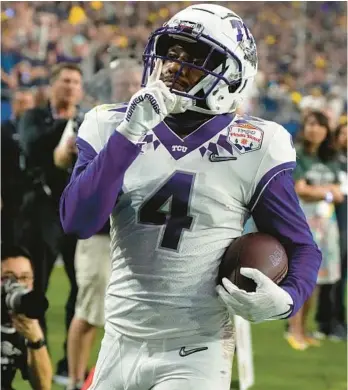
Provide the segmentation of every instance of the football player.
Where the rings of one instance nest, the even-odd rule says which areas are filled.
[[[90,111],[80,129],[77,142],[79,153],[73,176],[61,199],[61,219],[65,231],[87,238],[96,233],[111,214],[111,233],[112,275],[107,289],[105,308],[106,319],[105,332],[91,389],[132,389],[175,390],[179,389],[226,390],[230,388],[234,336],[229,315],[238,315],[253,322],[286,318],[296,313],[311,294],[316,282],[321,255],[314,242],[296,196],[291,175],[296,157],[289,133],[278,124],[253,117],[235,115],[235,110],[249,90],[257,71],[257,54],[253,36],[240,17],[230,10],[219,5],[195,4],[178,13],[150,36],[144,55],[143,88],[133,96],[128,104],[99,106]],[[242,269],[243,274],[256,281],[257,291],[249,293],[239,289],[226,279],[217,287],[216,280],[221,257],[234,239],[242,234],[244,224],[251,214],[259,230],[277,237],[285,247],[290,261],[288,275],[279,286],[255,269]]]

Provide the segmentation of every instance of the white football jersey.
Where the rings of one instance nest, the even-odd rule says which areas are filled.
[[[107,289],[105,306],[107,325],[128,336],[147,338],[178,337],[182,335],[215,333],[229,322],[225,307],[219,300],[215,290],[220,261],[226,249],[234,239],[242,234],[244,224],[267,183],[274,176],[294,163],[296,154],[289,134],[281,125],[253,117],[226,114],[214,117],[191,134],[182,139],[178,136],[163,122],[146,135],[140,144],[142,151],[125,174],[122,191],[111,215],[111,238],[112,276]],[[86,115],[86,119],[79,131],[79,137],[85,140],[99,153],[123,118],[127,106],[103,105],[95,108]],[[262,177],[262,189],[259,184]]]

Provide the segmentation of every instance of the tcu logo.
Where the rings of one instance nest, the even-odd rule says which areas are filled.
[[[172,148],[173,153],[175,151],[179,151],[185,153],[187,151],[187,147],[179,145],[173,145]]]
[[[273,254],[270,255],[269,258],[270,259],[273,266],[277,266],[281,261],[283,256],[283,250],[278,246],[276,246],[276,249]]]

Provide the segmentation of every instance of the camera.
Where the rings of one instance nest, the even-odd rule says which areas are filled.
[[[23,314],[32,319],[38,319],[44,314],[48,307],[48,300],[43,294],[34,290],[30,290],[18,282],[16,278],[12,277],[4,280],[1,285],[1,323],[6,324],[12,322],[8,313]]]

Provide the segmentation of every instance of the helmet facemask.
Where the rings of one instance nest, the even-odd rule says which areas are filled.
[[[242,74],[241,73],[242,66],[237,56],[220,43],[200,31],[198,32],[181,25],[174,27],[165,26],[155,31],[151,36],[147,45],[143,56],[144,62],[144,68],[142,86],[146,85],[148,77],[151,73],[156,59],[160,59],[164,62],[169,61],[178,63],[178,69],[173,76],[173,80],[169,88],[170,92],[182,97],[187,102],[188,98],[191,101],[188,109],[196,111],[205,112],[209,114],[217,114],[216,110],[211,110],[207,105],[210,96],[218,92],[213,90],[218,86],[221,88],[226,87],[227,92],[233,92],[240,87]],[[182,76],[184,68],[196,69],[202,72],[202,76],[196,84],[185,89],[176,89],[175,85]],[[184,50],[190,55],[189,61],[184,61],[174,58],[168,57],[168,49],[175,45],[184,46]],[[198,63],[192,62],[195,58],[201,61]]]

